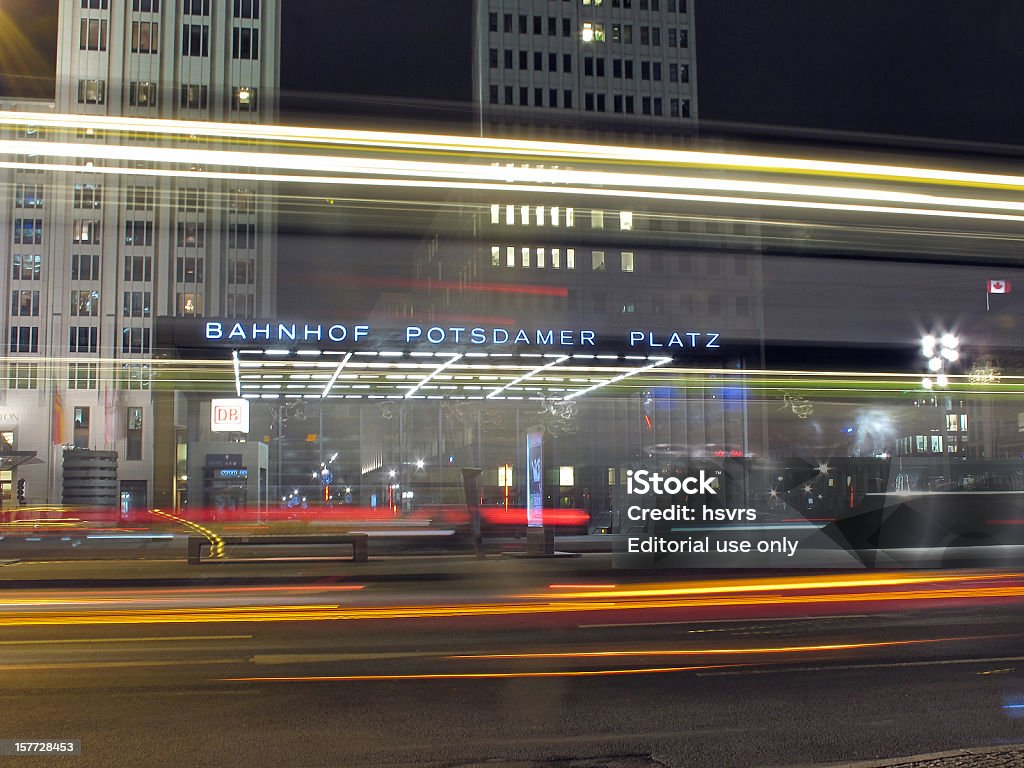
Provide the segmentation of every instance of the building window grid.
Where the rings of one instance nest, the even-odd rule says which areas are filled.
[[[93,390],[97,389],[98,379],[98,365],[95,363],[70,363],[68,377],[68,389],[75,390]]]
[[[100,278],[100,254],[72,254],[71,275],[71,279],[77,281],[98,281]]]
[[[33,316],[38,317],[40,313],[40,291],[28,289],[16,289],[12,290],[11,315],[15,317],[20,317]]]
[[[94,289],[80,290],[76,289],[71,291],[70,305],[70,315],[74,317],[98,317],[100,308],[100,295],[99,291]]]
[[[85,17],[80,20],[80,50],[87,51],[106,51],[107,47],[107,27],[108,23],[106,19],[101,19]]]
[[[40,184],[28,184],[20,183],[15,185],[15,208],[21,208],[36,209],[43,208],[44,192],[44,187]]]
[[[37,281],[41,280],[41,255],[33,254],[12,254],[12,280]]]
[[[13,362],[8,364],[7,369],[6,384],[8,389],[38,389],[38,364],[34,363],[19,363]]]
[[[23,353],[38,353],[39,326],[14,326],[12,325],[9,332],[10,343],[9,348],[9,352],[14,354]]]

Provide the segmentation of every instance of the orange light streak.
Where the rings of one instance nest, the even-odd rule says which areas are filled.
[[[807,653],[889,647],[975,639],[977,638],[940,638],[933,639],[873,642],[869,643],[853,643],[801,646],[747,648],[666,649],[662,650],[635,650],[575,652],[546,652],[506,654],[453,655],[449,659],[517,659],[522,660],[535,659],[574,658],[604,658],[650,656],[688,656],[762,654]]]
[[[729,664],[724,665],[600,670],[572,671],[502,672],[492,673],[443,673],[421,674],[319,676],[295,677],[256,677],[222,678],[221,682],[311,682],[431,680],[472,679],[499,679],[577,677],[623,675],[652,674],[730,668],[744,665]]]

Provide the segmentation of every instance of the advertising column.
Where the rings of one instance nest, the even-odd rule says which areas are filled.
[[[532,432],[527,434],[526,456],[527,468],[526,510],[527,514],[527,553],[535,555],[553,554],[553,529],[549,530],[544,529],[543,512],[543,432]]]

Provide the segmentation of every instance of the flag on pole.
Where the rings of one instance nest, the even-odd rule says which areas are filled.
[[[992,294],[1007,294],[1011,292],[1011,283],[1007,280],[987,280],[987,293]]]

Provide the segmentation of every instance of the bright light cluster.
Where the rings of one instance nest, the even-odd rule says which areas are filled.
[[[927,368],[935,377],[934,382],[931,376],[924,376],[921,383],[925,389],[932,389],[936,386],[943,387],[948,386],[948,378],[945,372],[945,366],[947,362],[951,363],[959,360],[959,339],[953,334],[948,332],[943,334],[938,338],[931,334],[922,337],[922,353],[927,359]]]

